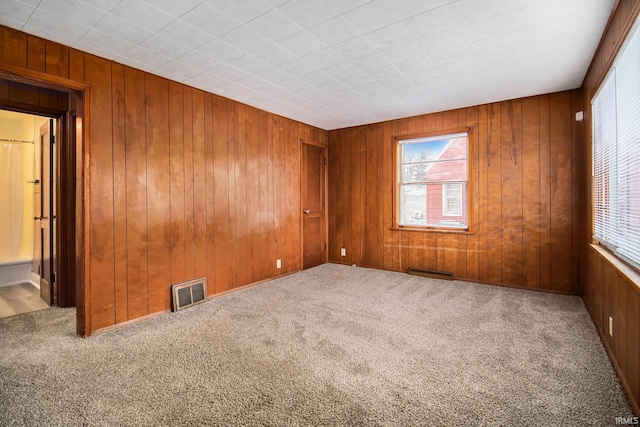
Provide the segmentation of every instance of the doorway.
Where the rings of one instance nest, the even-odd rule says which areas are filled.
[[[51,306],[53,302],[52,281],[53,270],[48,255],[55,252],[54,239],[46,232],[51,228],[49,218],[55,218],[53,198],[55,194],[54,169],[50,166],[55,164],[55,151],[48,145],[53,139],[55,131],[55,120],[44,116],[0,110],[0,202],[0,277],[0,318],[37,310]],[[43,224],[42,217],[47,217],[48,222]],[[48,266],[48,271],[43,271],[43,266]],[[48,157],[43,162],[43,155]],[[51,214],[45,213],[51,209]],[[43,234],[48,235],[43,240]]]
[[[303,262],[303,270],[327,262],[326,196],[325,192],[326,172],[326,148],[302,142],[302,198]]]

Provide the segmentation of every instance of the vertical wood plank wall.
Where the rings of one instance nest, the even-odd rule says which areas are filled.
[[[0,62],[66,78],[90,85],[89,180],[90,243],[88,281],[88,335],[97,330],[170,308],[170,284],[207,276],[210,295],[301,269],[300,174],[301,140],[327,145],[327,132],[313,127],[32,36],[0,26]],[[12,87],[0,84],[0,96]],[[276,258],[282,258],[282,269],[276,269]]]
[[[582,103],[580,89],[414,117],[329,132],[329,223],[330,261],[405,272],[408,267],[453,272],[456,278],[480,282],[579,294],[580,284],[575,272],[579,270],[579,258],[574,255],[574,242],[580,239],[573,226],[580,222],[575,193],[578,186],[573,154],[580,141],[581,129],[573,125],[575,112],[580,110]],[[392,192],[394,184],[393,137],[433,131],[470,127],[471,201],[471,234],[394,230]],[[340,248],[346,248],[347,257],[341,257]]]
[[[587,167],[583,172],[583,179],[585,183],[585,204],[583,216],[587,219],[582,230],[585,236],[583,272],[584,290],[583,297],[596,326],[632,402],[636,415],[640,415],[640,288],[638,282],[634,283],[595,248],[591,246],[592,226],[591,168]],[[584,109],[585,113],[583,147],[583,161],[585,165],[591,165],[592,157],[592,130],[591,101],[601,82],[605,76],[630,27],[640,12],[640,0],[621,0],[617,5],[587,74],[583,86]],[[608,320],[610,316],[613,320],[614,330],[613,337],[608,334]]]

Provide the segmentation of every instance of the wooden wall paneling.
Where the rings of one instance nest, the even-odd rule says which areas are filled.
[[[91,210],[89,227],[90,231],[90,249],[89,258],[90,268],[88,272],[90,287],[89,291],[91,326],[94,330],[115,324],[114,267],[113,181],[112,103],[111,96],[111,62],[87,54],[85,61],[86,82],[92,86],[91,95],[91,117],[89,133],[91,140],[89,161],[91,166],[89,185],[89,198],[88,203]]]
[[[552,214],[551,237],[551,288],[557,290],[568,292],[572,291],[573,264],[572,253],[572,244],[566,244],[572,241],[572,201],[571,186],[566,184],[572,181],[571,148],[571,126],[572,118],[570,93],[564,92],[551,95],[550,104],[550,128],[551,164],[551,204]]]
[[[488,266],[489,258],[488,235],[488,178],[489,174],[488,169],[489,164],[488,155],[488,105],[478,107],[478,123],[476,135],[479,164],[478,171],[478,199],[476,203],[478,207],[478,221],[475,226],[475,232],[478,237],[478,280],[482,282],[488,282]]]
[[[260,247],[260,222],[261,218],[260,207],[260,150],[259,127],[259,113],[257,109],[252,107],[246,107],[246,128],[247,148],[246,152],[247,164],[247,204],[248,246],[248,283],[253,283],[259,281],[261,276],[261,265],[262,261]],[[299,179],[294,178],[289,185],[290,186]],[[295,207],[292,213],[296,211]]]
[[[341,233],[342,223],[342,178],[341,174],[343,169],[341,152],[342,150],[341,131],[330,131],[328,151],[328,178],[327,182],[328,188],[328,197],[331,202],[328,207],[329,211],[328,213],[329,241],[329,261],[340,262],[340,248],[342,244],[342,237]]]
[[[125,66],[124,75],[125,81],[125,135],[126,151],[125,155],[126,203],[127,271],[127,313],[128,319],[134,319],[148,314],[148,271],[149,267],[148,258],[147,183],[147,159],[145,113],[144,103],[126,100],[140,100],[145,98],[145,80],[143,72]]]
[[[626,350],[629,355],[629,362],[630,366],[628,372],[628,382],[632,391],[632,395],[634,396],[637,403],[640,396],[640,363],[637,356],[640,351],[640,322],[633,320],[637,318],[637,314],[640,313],[640,293],[632,291],[628,303],[627,320],[629,323],[629,335],[630,345],[629,343]],[[633,289],[628,282],[626,287],[629,289]]]
[[[268,168],[267,170],[269,194],[268,201],[268,241],[267,243],[268,255],[264,261],[268,273],[270,277],[278,275],[274,259],[278,256],[277,233],[275,210],[276,202],[276,194],[277,188],[276,184],[275,163],[275,147],[276,133],[275,129],[277,125],[275,122],[275,116],[271,114],[267,114],[266,118],[267,122],[267,142],[266,146],[268,158]]]
[[[27,68],[31,70],[41,72],[45,72],[45,40],[38,37],[29,35],[27,38]]]
[[[488,258],[488,273],[487,280],[491,283],[502,283],[502,217],[501,156],[501,108],[500,104],[490,104],[488,114],[487,160],[488,170],[488,236],[487,240]]]
[[[301,156],[300,145],[300,139],[298,135],[298,128],[304,125],[299,125],[292,120],[286,119],[286,157],[285,162],[286,172],[286,194],[287,238],[286,263],[283,259],[283,267],[286,273],[302,270],[301,243],[301,235],[302,231],[301,226],[301,189],[299,184],[301,175],[300,168],[300,160]]]
[[[365,219],[364,223],[366,224],[362,260],[362,264],[367,266],[376,267],[380,265],[378,258],[378,234],[381,230],[378,227],[379,208],[382,204],[379,199],[378,178],[380,174],[380,165],[378,164],[379,140],[377,133],[377,125],[367,125],[365,132],[365,148],[366,152],[365,156],[366,160],[365,167]]]
[[[502,215],[502,278],[500,283],[522,286],[523,260],[523,233],[522,164],[521,101],[509,101],[500,104],[501,112],[501,150],[502,178],[501,182],[502,202],[501,209]]]
[[[538,96],[522,100],[523,181],[523,238],[523,286],[531,288],[540,288],[540,212],[540,121],[539,117],[540,109]]]
[[[60,77],[69,78],[69,48],[53,42],[47,41],[46,40],[45,45],[46,56],[45,61],[45,73]]]
[[[215,269],[215,199],[218,195],[215,193],[214,182],[214,167],[215,163],[214,152],[214,96],[209,93],[205,93],[204,102],[204,123],[205,161],[204,197],[205,205],[205,273],[208,283],[208,294],[211,295],[216,292]]]
[[[353,128],[340,131],[341,141],[341,163],[342,167],[340,184],[343,188],[342,195],[342,208],[341,217],[342,221],[341,234],[341,243],[340,248],[346,248],[346,256],[343,258],[340,254],[338,259],[342,262],[352,264],[353,255],[354,249],[351,234],[351,226],[353,219],[353,167],[352,154],[354,149],[353,145],[353,141],[355,137],[355,130]]]
[[[237,278],[237,286],[243,286],[249,283],[248,278],[248,269],[250,264],[248,246],[248,235],[247,186],[247,150],[246,127],[246,106],[238,103],[234,103],[236,115],[235,130],[235,210],[236,220],[235,224],[236,232],[237,260],[237,268],[236,272]]]
[[[273,190],[278,194],[274,208],[275,209],[276,223],[277,249],[278,257],[282,262],[282,268],[278,270],[278,274],[284,274],[286,262],[287,239],[286,206],[286,130],[286,118],[280,116],[274,123],[274,154],[274,164],[276,180],[275,183],[277,187]]]
[[[266,111],[258,111],[259,171],[259,186],[258,190],[259,208],[257,213],[259,217],[259,230],[260,264],[260,271],[259,280],[263,280],[271,276],[271,258],[269,233],[271,228],[270,215],[270,200],[272,196],[272,190],[269,171],[270,167],[270,161],[269,128],[270,116]]]
[[[184,231],[185,263],[185,278],[195,278],[195,262],[194,225],[194,161],[193,138],[193,89],[185,86],[183,89],[183,129],[184,193],[184,218],[185,222]],[[226,121],[226,113],[224,118]]]
[[[623,372],[629,372],[628,357],[629,355],[627,350],[629,342],[628,335],[629,325],[628,325],[630,318],[627,311],[627,303],[630,298],[628,283],[625,277],[621,274],[617,274],[617,288],[618,288],[614,322],[614,338],[616,342],[616,346],[618,351],[617,361],[620,368]],[[637,355],[634,357],[637,359]]]
[[[388,123],[391,131],[390,138],[387,142],[389,145],[389,157],[385,156],[389,165],[385,167],[389,170],[390,178],[391,191],[398,191],[393,189],[399,185],[398,184],[396,173],[396,165],[391,162],[394,157],[394,151],[396,147],[391,138],[392,138],[400,133],[399,120],[395,120]],[[401,231],[396,230],[392,230],[390,243],[391,245],[391,269],[395,271],[401,271],[400,242]],[[390,196],[391,203],[387,206],[387,210],[391,210],[392,219],[396,216],[392,214],[396,209],[393,198],[393,192]],[[397,227],[397,223],[392,220],[389,225],[389,227]]]
[[[206,230],[207,226],[206,222],[205,187],[206,172],[205,151],[205,92],[195,89],[192,94],[193,106],[193,125],[192,129],[193,159],[193,241],[195,258],[194,261],[194,276],[198,278],[206,276]]]
[[[540,274],[541,288],[546,289],[551,289],[551,225],[552,221],[551,198],[551,149],[550,128],[551,124],[550,119],[550,97],[547,95],[539,96],[540,116],[540,163],[539,168],[540,190]]]
[[[571,231],[573,240],[572,257],[573,264],[571,281],[572,285],[572,291],[577,294],[582,294],[583,291],[581,267],[584,262],[584,252],[583,248],[584,242],[583,230],[585,230],[586,224],[584,212],[585,210],[586,186],[583,181],[585,176],[585,170],[590,163],[583,163],[583,123],[574,121],[575,113],[582,110],[582,94],[580,89],[571,91],[571,108],[570,112],[571,128],[571,201],[572,229]]]
[[[170,281],[172,285],[186,281],[185,224],[185,163],[184,159],[185,155],[184,108],[183,85],[171,81],[169,85],[169,127],[170,207],[170,264],[171,268]]]
[[[378,123],[375,127],[375,139],[373,143],[375,148],[378,167],[376,186],[377,196],[377,204],[376,211],[377,215],[375,219],[376,223],[377,235],[376,245],[377,253],[377,268],[386,268],[385,261],[385,228],[386,230],[384,208],[384,199],[385,189],[389,188],[388,181],[384,182],[384,171],[385,167],[384,156],[384,147],[385,143],[384,136],[384,126]]]
[[[112,75],[111,79],[112,89],[112,105],[113,119],[112,123],[113,159],[113,207],[114,229],[114,267],[115,289],[115,322],[120,323],[128,320],[127,239],[127,218],[126,137],[125,85],[125,70],[123,65],[113,63],[112,68]],[[122,173],[115,172],[122,171]]]
[[[38,103],[39,105],[53,110],[58,109],[58,96],[59,92],[55,90],[51,89],[43,88],[38,88]],[[68,102],[66,107],[68,108]]]
[[[0,61],[9,65],[26,68],[27,66],[27,35],[19,31],[8,28],[9,27],[0,26],[0,44],[3,48],[0,51]]]
[[[171,184],[169,174],[170,169],[169,148],[169,113],[168,80],[147,74],[145,80],[146,126],[147,154],[148,251],[149,267],[148,271],[149,311],[153,313],[169,309],[171,305],[170,300],[171,269],[170,264],[170,240],[171,236],[170,217],[171,209],[170,192]]]
[[[69,48],[69,79],[80,82],[85,82],[84,61],[84,55],[82,52],[72,48]]]
[[[215,272],[215,292],[217,293],[229,290],[229,179],[228,156],[227,125],[228,101],[224,98],[214,95],[213,104],[213,149],[214,193],[216,197],[215,204],[214,223],[209,225],[215,229],[215,248],[214,252]]]
[[[466,256],[466,279],[479,281],[479,235],[478,230],[480,203],[479,197],[480,183],[480,169],[478,139],[479,111],[479,107],[472,107],[465,110],[466,114],[465,120],[466,126],[472,128],[469,135],[469,165],[470,171],[469,178],[471,187],[470,198],[470,230],[472,234],[466,235],[466,243],[467,247]]]
[[[231,100],[228,105],[227,118],[227,158],[229,182],[228,185],[228,202],[229,210],[228,214],[229,240],[229,289],[237,288],[238,278],[237,274],[238,264],[238,244],[236,226],[237,221],[236,206],[236,172],[235,174],[236,160],[235,136],[236,130],[236,111],[234,103]]]

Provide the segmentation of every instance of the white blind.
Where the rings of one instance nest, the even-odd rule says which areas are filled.
[[[640,33],[637,21],[619,53],[611,69],[592,102],[593,124],[593,179],[594,239],[614,250],[620,256],[640,268]]]

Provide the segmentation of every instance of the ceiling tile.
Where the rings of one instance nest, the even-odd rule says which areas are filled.
[[[361,73],[361,70],[356,67],[352,64],[347,62],[343,62],[329,67],[324,68],[323,71],[329,75],[337,79],[342,79],[349,76],[353,76]]]
[[[433,10],[458,0],[385,0],[388,5],[396,16],[401,19],[406,19],[411,17],[428,11]]]
[[[325,43],[323,43],[306,31],[302,31],[287,38],[277,43],[279,46],[284,49],[299,57],[301,57],[325,48],[327,47]]]
[[[203,3],[186,13],[181,19],[193,26],[215,37],[218,37],[227,32],[240,26],[240,23],[232,19],[228,16],[222,13],[206,3]]]
[[[345,59],[356,58],[360,56],[363,56],[377,52],[377,49],[372,46],[367,40],[362,37],[358,37],[332,46],[331,49],[340,55]]]
[[[179,19],[176,19],[160,31],[159,34],[186,47],[192,49],[196,49],[212,41],[214,37],[211,35],[201,31],[194,27]]]
[[[343,0],[325,0],[329,6],[333,10],[338,14],[343,14],[349,11],[357,8],[365,4],[372,2],[374,0],[351,0],[347,1]]]
[[[172,0],[144,0],[145,2],[162,11],[174,17],[178,18],[180,17],[200,4],[204,0],[178,0],[180,1]]]
[[[416,40],[416,44],[421,48],[422,52],[427,55],[444,51],[445,51],[465,45],[459,30],[456,28],[444,31],[440,33],[430,35],[424,38]]]
[[[493,16],[505,13],[507,10],[503,2],[492,0],[460,0],[450,4],[448,7],[454,20],[458,25],[462,25],[484,20]]]
[[[421,14],[413,17],[405,21],[405,25],[411,34],[417,39],[423,38],[429,35],[439,33],[456,27],[456,23],[450,13],[448,7],[444,6]]]
[[[175,59],[184,55],[191,50],[162,36],[155,34],[140,44],[139,47],[145,48],[154,53],[157,53],[171,59]]]
[[[387,60],[393,63],[402,62],[415,58],[424,54],[417,43],[413,41],[410,42],[406,43],[381,51]]]
[[[245,23],[250,21],[265,13],[272,8],[269,4],[262,0],[244,0],[240,1],[236,0],[207,0],[211,5],[225,13],[227,15],[241,23]]]
[[[148,30],[154,32],[158,31],[170,23],[174,18],[167,14],[145,3],[133,0],[121,0],[123,1],[110,12],[126,21],[130,22]]]
[[[131,60],[145,65],[144,67],[136,66],[146,71],[151,71],[167,63],[173,59],[147,48],[142,45],[138,45],[118,58],[118,62],[122,62],[122,60]]]
[[[277,42],[293,34],[300,32],[302,28],[276,10],[271,10],[246,24],[247,27],[252,29],[257,33],[269,40],[273,42]]]
[[[244,55],[244,52],[229,44],[219,39],[216,39],[196,50],[197,51],[213,59],[222,63],[227,62]]]
[[[230,31],[227,33],[219,37],[219,39],[224,41],[245,52],[249,53],[264,47],[271,43],[270,41],[245,26],[242,26]]]
[[[16,24],[11,25],[13,28],[17,24],[21,27],[21,26],[25,24],[35,9],[35,7],[21,2],[16,0],[3,0],[5,8],[0,15],[0,23],[12,21]]]
[[[106,13],[105,11],[92,6],[77,0],[42,0],[38,7],[40,9],[80,24],[91,27],[101,20]]]
[[[221,77],[228,80],[234,80],[246,75],[249,74],[248,72],[239,68],[235,66],[230,63],[225,63],[209,71],[214,77]]]
[[[507,20],[506,15],[500,14],[481,21],[459,26],[458,29],[463,40],[467,43],[472,43],[505,35],[509,32],[509,26]]]
[[[40,29],[49,34],[54,34],[58,37],[62,37],[68,42],[72,40],[72,44],[78,40],[88,31],[90,27],[69,20],[63,17],[57,16],[38,8],[32,14],[25,26],[25,31],[36,31],[36,29]],[[42,32],[40,33],[31,33],[34,34],[43,34]]]
[[[387,49],[413,40],[413,38],[402,22],[399,22],[374,31],[364,36],[365,39],[375,48],[379,50]]]
[[[326,0],[292,0],[287,2],[278,8],[279,11],[302,27],[306,29],[333,18],[338,14],[327,4]]]
[[[277,83],[286,80],[291,79],[293,76],[285,70],[279,67],[274,66],[260,71],[255,74],[273,83]]]
[[[361,34],[365,34],[383,27],[385,27],[397,21],[396,17],[387,5],[384,0],[373,0],[343,15],[343,17],[348,24]]]
[[[310,64],[320,69],[328,67],[344,62],[344,59],[339,55],[330,49],[327,48],[305,56],[304,55],[303,59]]]
[[[271,66],[267,63],[247,54],[231,61],[228,63],[234,66],[249,73],[255,73],[270,67]]]
[[[358,33],[341,17],[337,17],[309,29],[309,33],[325,44],[330,46],[349,40],[358,36]]]
[[[121,0],[80,0],[84,3],[88,4],[105,11],[110,11],[119,4]],[[33,2],[37,5],[41,0],[28,0]]]
[[[290,52],[275,44],[271,44],[264,47],[253,52],[252,53],[253,56],[270,64],[271,65],[277,65],[291,60],[295,58],[296,56]]]
[[[279,65],[280,67],[295,76],[299,76],[316,70],[316,68],[310,64],[299,58],[295,59]]]
[[[211,56],[206,55],[199,51],[193,51],[188,52],[177,60],[187,62],[203,70],[209,70],[219,65],[223,62],[221,60]]]
[[[194,76],[203,72],[200,68],[194,66],[189,63],[179,60],[175,60],[169,62],[158,68],[154,70],[154,73],[163,73],[171,75],[174,80],[179,80],[184,81]]]
[[[117,37],[135,45],[139,44],[151,36],[153,33],[145,29],[133,24],[131,24],[112,14],[108,14],[94,27],[97,29],[105,33],[112,35],[117,35]]]
[[[112,54],[106,58],[112,60],[118,57],[134,47],[135,45],[95,29],[91,29],[73,46],[80,49],[83,47],[89,46],[108,51]]]

